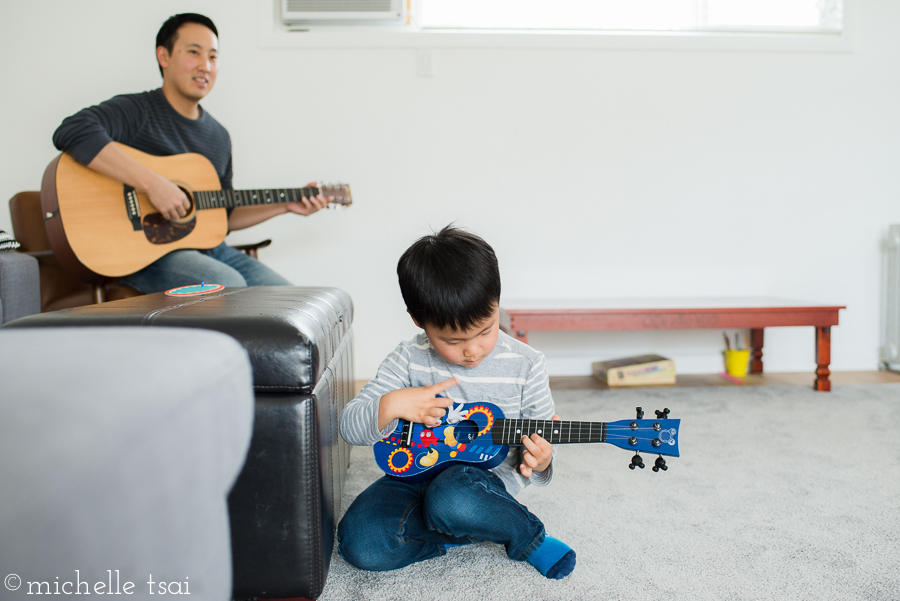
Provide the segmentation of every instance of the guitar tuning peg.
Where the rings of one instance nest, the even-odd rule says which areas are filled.
[[[636,418],[641,420],[644,416],[644,412],[641,407],[636,407]]]
[[[637,452],[633,457],[629,465],[629,469],[634,470],[636,466],[644,470],[645,466],[642,459]]]
[[[655,472],[659,472],[659,470],[665,471],[668,469],[664,459],[661,454],[656,460],[653,468],[651,469]]]
[[[658,419],[664,419],[668,418],[670,411],[668,408],[664,408],[662,411],[656,410],[655,413]]]

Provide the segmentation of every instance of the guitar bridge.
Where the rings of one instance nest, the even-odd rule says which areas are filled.
[[[141,222],[141,215],[138,197],[135,188],[125,185],[123,191],[127,215],[132,225],[134,231],[141,231],[142,227]]]

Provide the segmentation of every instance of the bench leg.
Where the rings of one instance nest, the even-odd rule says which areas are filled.
[[[516,339],[526,344],[528,343],[528,332],[524,330],[515,330],[507,333],[511,335]]]
[[[763,373],[763,360],[762,362],[764,339],[764,328],[750,329],[751,347],[752,351],[751,355],[750,374],[759,374]]]
[[[505,327],[501,326],[501,330],[508,335],[511,336],[520,341],[527,344],[528,342],[528,332],[523,330],[511,330]]]
[[[830,371],[829,369],[831,344],[830,339],[830,326],[816,327],[816,361],[817,365],[816,374],[816,378],[813,388],[817,391],[831,391],[831,383],[829,379]]]

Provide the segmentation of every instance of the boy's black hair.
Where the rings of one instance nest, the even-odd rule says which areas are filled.
[[[212,20],[203,15],[192,13],[184,13],[171,16],[165,21],[158,32],[156,39],[156,48],[162,46],[171,54],[177,37],[177,33],[181,26],[187,23],[197,23],[206,27],[212,31],[218,39],[219,35],[217,29]],[[163,75],[163,68],[159,66],[160,74]]]
[[[491,316],[500,299],[501,287],[498,262],[492,247],[477,235],[457,228],[450,224],[435,234],[422,237],[407,249],[398,262],[397,270],[401,292],[409,313],[421,327],[427,324],[437,328],[451,327],[457,330],[467,330]]]

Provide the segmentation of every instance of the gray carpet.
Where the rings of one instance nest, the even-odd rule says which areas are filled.
[[[576,570],[563,581],[548,581],[527,563],[509,561],[501,547],[487,543],[451,549],[446,556],[388,573],[369,573],[356,570],[335,554],[321,601],[440,599],[481,601],[570,599],[629,600],[900,600],[900,384],[838,386],[832,393],[817,393],[804,387],[739,387],[600,391],[561,391],[553,393],[562,419],[605,421],[632,418],[638,404],[648,412],[669,406],[672,418],[681,418],[680,458],[668,459],[669,471],[654,474],[650,469],[629,471],[630,453],[607,444],[559,446],[554,480],[548,488],[529,487],[518,498],[545,522],[548,533],[570,544],[577,552]],[[343,506],[380,475],[369,448],[354,447]]]

